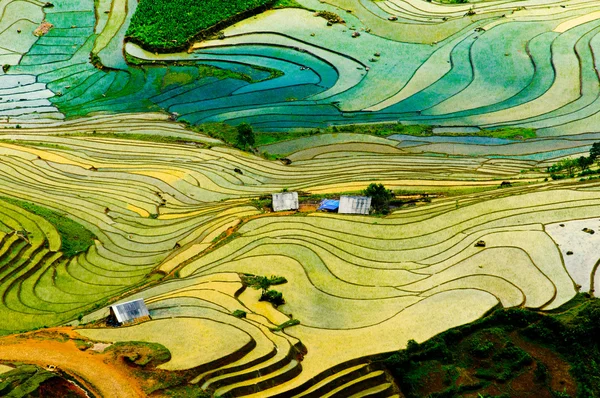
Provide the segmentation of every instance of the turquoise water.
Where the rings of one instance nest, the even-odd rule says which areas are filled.
[[[12,67],[8,74],[31,76],[54,92],[51,102],[67,117],[77,117],[99,112],[108,113],[156,111],[176,112],[182,120],[194,123],[221,121],[232,123],[248,121],[265,130],[272,130],[305,127],[314,128],[335,124],[406,121],[428,124],[468,125],[470,117],[487,114],[534,101],[547,92],[555,81],[557,59],[578,59],[581,69],[582,93],[580,98],[556,109],[549,108],[547,114],[527,118],[513,123],[542,128],[565,125],[565,134],[571,132],[569,123],[586,118],[593,118],[600,110],[596,56],[600,48],[598,36],[600,21],[592,21],[561,34],[550,31],[556,23],[543,21],[504,23],[484,32],[472,29],[475,24],[460,33],[462,38],[451,50],[449,60],[450,70],[427,87],[411,96],[376,112],[363,111],[341,112],[339,101],[353,101],[358,96],[369,96],[369,78],[358,81],[355,87],[317,102],[310,98],[335,86],[341,73],[331,61],[295,47],[263,43],[209,48],[194,52],[190,57],[191,64],[164,66],[131,66],[126,63],[118,40],[114,40],[100,54],[112,68],[96,69],[89,61],[96,36],[94,32],[95,17],[93,0],[72,1],[56,0],[53,8],[46,8],[46,20],[54,25],[53,29],[35,43],[19,64]],[[414,58],[408,52],[404,70],[397,63],[389,71],[389,80],[404,78],[414,72],[414,63],[430,51],[429,45],[412,45]],[[211,65],[249,76],[252,81],[198,77],[198,65]],[[505,141],[481,137],[456,137],[437,142],[464,142],[500,146]],[[271,79],[265,67],[281,71],[284,75]],[[35,94],[31,93],[31,110],[35,109]],[[377,81],[386,76],[378,68]],[[418,141],[435,142],[421,136]],[[369,37],[375,43],[386,40]],[[578,127],[573,133],[587,132]],[[453,43],[448,39],[439,46]],[[117,37],[124,35],[125,25]]]

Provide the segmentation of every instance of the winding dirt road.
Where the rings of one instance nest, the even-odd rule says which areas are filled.
[[[72,338],[80,338],[71,328],[57,328],[45,330],[43,334],[37,333],[30,333],[18,336],[9,336],[0,338],[0,360],[9,361],[16,361],[44,366],[54,365],[75,377],[92,392],[100,397],[121,398],[146,397],[138,382],[129,373],[124,365],[114,362],[109,356],[88,351],[80,351],[72,340],[61,341],[57,339],[52,339],[51,334],[56,334],[57,338],[62,333]]]

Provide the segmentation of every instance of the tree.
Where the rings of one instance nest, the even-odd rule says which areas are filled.
[[[566,158],[561,160],[552,166],[550,168],[550,172],[553,173],[564,170],[566,170],[569,176],[574,174],[574,170],[578,165],[578,160],[569,158]]]
[[[590,154],[589,156],[593,162],[594,161],[597,160],[600,156],[600,142],[595,142],[597,143],[593,143],[589,153]]]
[[[579,170],[583,171],[587,169],[592,165],[594,160],[593,160],[591,156],[590,157],[580,156],[577,160],[577,166],[581,169]]]
[[[371,203],[372,207],[378,212],[385,212],[389,210],[389,201],[395,196],[391,190],[384,188],[383,184],[379,184],[371,183],[363,192],[364,195],[372,198]]]
[[[251,125],[247,123],[242,123],[237,126],[237,130],[236,143],[239,148],[244,149],[248,147],[252,147],[255,143],[255,136]]]

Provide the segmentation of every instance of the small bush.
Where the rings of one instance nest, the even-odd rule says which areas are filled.
[[[362,192],[366,196],[371,197],[371,205],[375,211],[381,213],[385,212],[389,212],[389,204],[394,195],[392,191],[385,188],[384,184],[378,184],[372,183]]]
[[[283,323],[275,328],[271,329],[271,330],[276,332],[284,330],[285,328],[297,325],[301,324],[300,323],[300,321],[296,319],[292,319]]]
[[[281,292],[274,290],[266,290],[265,292],[264,290],[259,301],[265,301],[269,302],[275,306],[284,305],[285,301]]]

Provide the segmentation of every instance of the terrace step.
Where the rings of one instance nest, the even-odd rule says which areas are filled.
[[[290,380],[300,374],[302,368],[299,361],[293,359],[286,365],[274,371],[262,376],[242,382],[233,384],[220,388],[213,393],[218,396],[224,395],[236,397],[260,392],[272,387]]]
[[[34,290],[35,295],[41,300],[50,304],[47,305],[60,304],[75,304],[84,305],[89,302],[82,297],[59,289],[55,284],[56,274],[56,270],[62,267],[64,269],[66,264],[70,259],[62,258],[50,268],[46,269],[40,276],[35,285]]]
[[[338,387],[367,374],[371,371],[368,364],[363,363],[358,365],[346,368],[325,378],[309,388],[305,391],[295,396],[295,398],[307,397],[319,397],[326,393],[327,393]]]
[[[251,372],[255,368],[260,367],[264,367],[266,363],[276,356],[280,350],[276,344],[265,336],[264,339],[256,340],[257,345],[257,349],[259,349],[260,345],[267,342],[272,345],[271,349],[263,355],[262,355],[250,360],[249,355],[244,357],[237,361],[220,368],[211,370],[197,376],[191,383],[201,383],[204,389],[208,387],[211,383],[217,382],[226,378],[240,374]]]
[[[0,283],[3,284],[14,279],[22,270],[25,267],[32,262],[36,265],[46,254],[48,250],[41,247],[34,247],[28,244],[23,246],[17,255],[5,266],[0,269]]]
[[[19,256],[22,252],[24,250],[30,246],[26,241],[18,237],[15,241],[11,242],[11,244],[7,251],[0,257],[0,274],[3,268],[9,264],[12,264]]]
[[[12,234],[4,237],[2,243],[0,247],[0,263],[1,265],[4,258],[11,250],[11,248],[19,242],[27,243],[19,237],[16,233]]]
[[[226,373],[209,378],[202,384],[202,389],[217,389],[224,386],[243,382],[252,379],[260,378],[269,374],[275,372],[289,364],[293,357],[293,351],[288,341],[282,338],[285,342],[281,341],[274,349],[275,353],[266,360],[254,365],[254,366],[234,372]],[[288,345],[283,347],[282,343]]]
[[[38,314],[43,312],[27,306],[20,300],[20,292],[21,282],[39,270],[45,259],[49,256],[54,256],[55,254],[46,249],[41,249],[27,261],[23,262],[21,267],[19,269],[15,269],[11,274],[6,276],[2,299],[7,308],[17,312],[28,313],[34,313]]]
[[[322,398],[339,398],[348,397],[361,392],[383,384],[387,383],[386,373],[382,370],[377,370],[351,381],[341,386],[322,396]]]
[[[52,304],[39,298],[35,291],[36,286],[42,276],[48,269],[53,267],[62,257],[62,252],[50,252],[30,275],[20,277],[18,296],[21,303],[27,307],[33,309],[42,309],[48,311],[63,311],[72,307],[68,306]]]
[[[360,398],[367,397],[380,398],[384,398],[389,397],[389,394],[393,393],[393,386],[390,382],[386,382],[371,388],[362,391],[352,395],[348,398]]]

